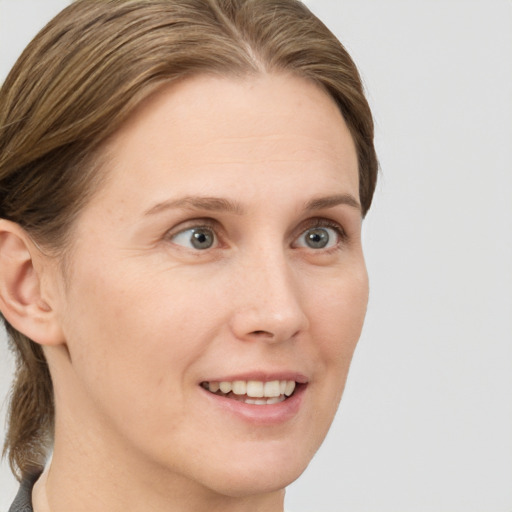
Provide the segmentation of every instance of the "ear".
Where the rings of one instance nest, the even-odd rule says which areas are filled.
[[[54,310],[45,295],[42,284],[42,275],[46,272],[50,273],[55,264],[37,248],[26,232],[17,224],[0,218],[0,310],[8,322],[17,330],[35,342],[44,345],[57,345],[64,342],[64,337]]]

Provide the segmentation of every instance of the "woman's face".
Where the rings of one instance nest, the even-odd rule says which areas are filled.
[[[264,75],[240,80],[199,76],[159,89],[146,100],[108,143],[107,180],[76,221],[70,267],[56,308],[69,355],[68,367],[56,370],[58,423],[83,429],[86,446],[102,446],[100,457],[129,462],[219,493],[237,496],[283,488],[302,472],[324,438],[337,408],[366,311],[368,286],[361,244],[361,215],[358,191],[358,163],[352,138],[333,100],[315,85],[300,78],[281,75]]]

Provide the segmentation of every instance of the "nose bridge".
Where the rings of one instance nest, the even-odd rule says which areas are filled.
[[[238,303],[235,307],[232,326],[237,337],[241,339],[265,339],[269,341],[283,341],[291,338],[307,328],[308,323],[301,299],[301,293],[297,274],[291,266],[283,247],[270,246],[260,247],[244,257],[240,263],[240,271],[236,294]]]

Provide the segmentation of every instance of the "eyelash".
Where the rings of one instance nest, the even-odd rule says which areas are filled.
[[[305,231],[310,229],[321,228],[330,228],[334,230],[338,235],[341,241],[346,241],[348,237],[345,231],[342,226],[338,223],[329,219],[323,218],[313,218],[314,224],[311,225],[305,228],[301,233]]]
[[[197,219],[190,222],[188,226],[183,227],[177,231],[173,229],[165,233],[164,240],[168,241],[172,243],[175,238],[181,234],[185,233],[191,230],[202,230],[200,229],[210,230],[214,234],[217,245],[221,238],[218,234],[219,226],[217,222],[212,219]]]
[[[339,239],[334,247],[325,249],[310,249],[313,251],[328,253],[333,252],[340,249],[343,243],[347,241],[348,237],[342,226],[336,222],[326,218],[312,218],[307,221],[307,224],[301,226],[299,234],[294,238],[294,242],[308,230],[323,228],[329,228],[335,231]],[[174,230],[166,232],[164,239],[172,242],[179,235],[191,230],[199,230],[204,229],[209,230],[214,234],[217,245],[221,243],[222,237],[218,235],[219,227],[218,222],[212,219],[197,219],[196,221],[192,221],[189,225],[176,232]],[[204,249],[205,252],[211,248]],[[197,252],[203,252],[198,249]],[[197,224],[193,222],[198,222]]]
[[[331,247],[316,248],[300,246],[298,248],[306,249],[319,254],[331,254],[341,250],[348,239],[346,232],[340,224],[329,219],[323,218],[314,218],[309,220],[307,225],[301,227],[299,235],[295,237],[294,244],[309,231],[317,229],[331,229],[337,234],[337,240],[334,241],[334,245]]]

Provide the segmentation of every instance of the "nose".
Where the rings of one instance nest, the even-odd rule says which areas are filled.
[[[309,322],[304,307],[302,294],[298,275],[283,256],[272,257],[261,252],[250,264],[242,265],[235,281],[234,300],[234,305],[231,323],[231,330],[238,339],[248,341],[260,340],[272,343],[290,340],[309,328]]]

